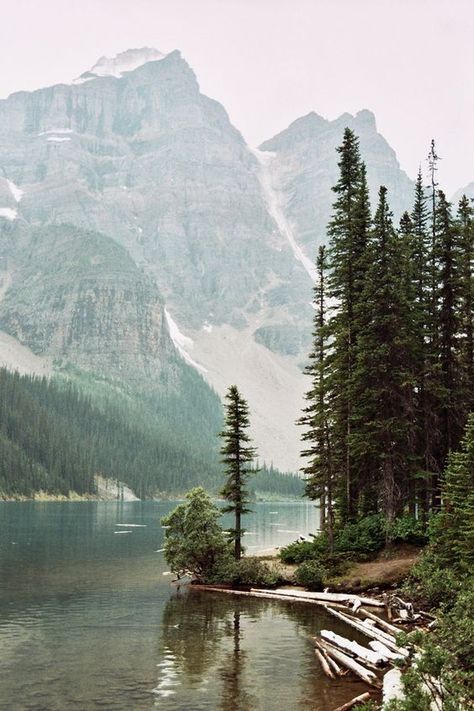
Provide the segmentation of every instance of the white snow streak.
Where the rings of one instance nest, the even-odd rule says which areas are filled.
[[[14,221],[17,217],[17,210],[12,208],[4,207],[6,208],[0,208],[0,217],[2,217],[10,221]]]
[[[206,368],[195,361],[189,354],[186,349],[192,349],[194,345],[193,340],[181,332],[178,326],[171,316],[168,310],[165,308],[164,310],[170,336],[176,348],[184,360],[190,365],[201,372],[207,372]]]
[[[69,134],[75,132],[71,129],[69,128],[65,128],[61,129],[51,129],[38,133],[38,136],[48,135],[55,134]]]
[[[14,182],[8,179],[7,178],[7,183],[11,193],[15,201],[18,203],[20,202],[24,194],[24,191],[17,186]]]
[[[255,149],[250,149],[260,163],[260,182],[270,215],[272,216],[280,231],[287,239],[293,251],[295,257],[302,265],[314,283],[316,280],[316,272],[314,264],[304,253],[298,244],[294,236],[291,226],[287,220],[281,207],[279,195],[272,185],[270,165],[275,156],[275,153],[262,151]]]
[[[47,138],[47,142],[55,142],[59,143],[72,141],[71,140],[71,138],[67,137],[53,136]]]

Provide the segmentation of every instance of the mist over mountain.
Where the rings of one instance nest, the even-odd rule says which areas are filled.
[[[222,395],[229,384],[236,383],[250,402],[254,437],[261,459],[289,471],[299,468],[299,433],[294,424],[300,413],[306,383],[302,371],[311,334],[312,263],[317,243],[323,241],[333,199],[331,188],[337,178],[336,148],[347,125],[360,136],[361,153],[366,162],[371,193],[385,183],[395,217],[412,204],[412,183],[400,167],[393,150],[377,130],[374,116],[366,110],[330,122],[313,113],[294,121],[286,130],[252,150],[232,123],[222,105],[201,93],[195,74],[177,50],[165,55],[154,49],[126,50],[114,59],[102,58],[75,81],[30,92],[18,92],[0,102],[0,328],[0,355],[11,367],[18,352],[33,371],[66,372],[72,368],[115,386],[140,392],[177,393],[185,406],[190,380],[182,375],[187,368],[202,377],[192,379],[194,390],[214,388]],[[215,426],[216,414],[209,415],[209,428]]]

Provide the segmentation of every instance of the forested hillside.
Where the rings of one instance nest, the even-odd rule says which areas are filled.
[[[100,390],[77,377],[80,387],[70,380],[49,380],[0,370],[0,496],[30,496],[39,491],[51,494],[95,494],[94,474],[99,474],[125,482],[140,498],[183,493],[187,487],[200,483],[217,493],[222,482],[216,433],[221,429],[219,399],[210,392],[207,401],[202,397],[205,391],[197,381],[201,378],[189,369],[182,369],[189,381],[186,385],[187,399],[185,404],[180,396],[153,397],[116,395],[113,400],[107,387],[101,396]],[[299,495],[302,481],[265,468],[255,478],[253,490],[277,492],[281,495]]]
[[[94,493],[94,473],[119,479],[129,485],[140,498],[162,492],[179,492],[197,480],[211,486],[218,476],[217,450],[208,427],[209,419],[213,418],[216,432],[220,426],[217,396],[210,395],[211,403],[202,402],[202,389],[198,387],[200,418],[197,414],[196,403],[192,403],[192,383],[188,384],[188,403],[185,411],[179,397],[169,395],[161,400],[130,397],[128,414],[123,399],[114,401],[84,394],[72,383],[19,375],[0,370],[0,490],[5,494],[29,495],[36,491],[66,494],[71,490],[80,493]],[[156,418],[156,410],[161,410],[161,418]],[[187,377],[200,377],[186,371]]]

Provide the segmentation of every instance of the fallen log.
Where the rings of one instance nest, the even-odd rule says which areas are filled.
[[[405,662],[405,657],[390,650],[382,643],[376,640],[369,641],[369,647],[380,654],[387,659],[391,661]]]
[[[336,678],[326,659],[318,648],[315,648],[315,654],[318,660],[325,675],[332,679]]]
[[[373,613],[367,610],[361,608],[358,612],[363,615],[367,618],[377,623],[382,629],[388,633],[393,636],[394,635],[399,634],[400,630],[398,628],[382,619]]]
[[[372,626],[364,624],[363,622],[331,608],[327,607],[328,612],[340,620],[345,622],[372,639],[382,642],[386,646],[393,651],[404,656],[409,656],[409,651],[396,645],[395,638],[380,630],[376,629]]]
[[[315,643],[319,648],[323,647],[336,661],[347,668],[362,679],[366,684],[380,688],[380,683],[376,675],[370,670],[361,665],[361,664],[351,657],[333,646],[324,640],[316,638],[313,638]]]
[[[347,672],[344,672],[335,660],[328,654],[327,650],[321,648],[321,652],[337,676],[341,676],[345,674]]]
[[[303,591],[299,590],[277,589],[270,591],[255,588],[251,588],[251,591],[260,592],[270,592],[276,595],[286,595],[317,600],[324,602],[353,603],[360,600],[361,604],[369,606],[383,607],[384,603],[375,599],[362,597],[352,594],[339,593],[319,592]]]
[[[364,703],[370,699],[370,692],[366,692],[354,698],[353,699],[334,710],[335,711],[349,711],[359,704]]]
[[[404,700],[404,693],[402,683],[402,675],[400,669],[392,669],[384,675],[383,682],[383,692],[382,709],[386,708],[391,701],[396,700]]]
[[[378,652],[371,649],[368,649],[354,641],[345,638],[329,630],[320,630],[321,637],[335,646],[357,657],[361,660],[376,667],[380,666],[386,663],[387,659]]]

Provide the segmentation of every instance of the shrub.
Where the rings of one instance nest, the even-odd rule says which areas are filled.
[[[377,552],[383,548],[385,543],[385,532],[384,517],[379,514],[374,514],[363,518],[356,522],[347,524],[337,532],[335,539],[335,551],[340,552],[367,553],[372,554]]]
[[[311,541],[296,541],[288,545],[280,550],[279,555],[282,562],[289,564],[299,564],[307,560],[319,559],[328,554],[329,550],[327,536],[324,534],[320,534]]]
[[[317,560],[309,560],[302,563],[297,569],[295,573],[295,579],[297,583],[311,590],[318,591],[323,590],[324,586],[324,579],[327,571]]]
[[[227,571],[227,581],[235,585],[250,587],[261,586],[274,586],[279,583],[280,577],[279,572],[273,569],[264,561],[257,558],[245,557],[237,561],[233,561]]]
[[[404,515],[395,519],[392,524],[387,530],[388,538],[392,543],[407,543],[415,545],[425,545],[428,541],[428,532],[426,524],[412,516]]]
[[[460,590],[462,579],[457,572],[447,566],[440,566],[439,561],[432,550],[426,552],[412,569],[404,588],[407,594],[411,597],[430,608],[436,608],[442,605],[447,609],[453,605]]]
[[[203,488],[199,487],[193,489],[186,494],[186,502],[179,505],[167,516],[162,519],[162,525],[167,527],[165,535],[165,558],[171,569],[179,577],[187,573],[192,574],[198,581],[207,582],[213,580],[220,570],[225,567],[231,559],[231,551],[229,542],[218,522],[222,512],[212,502],[210,498]]]

